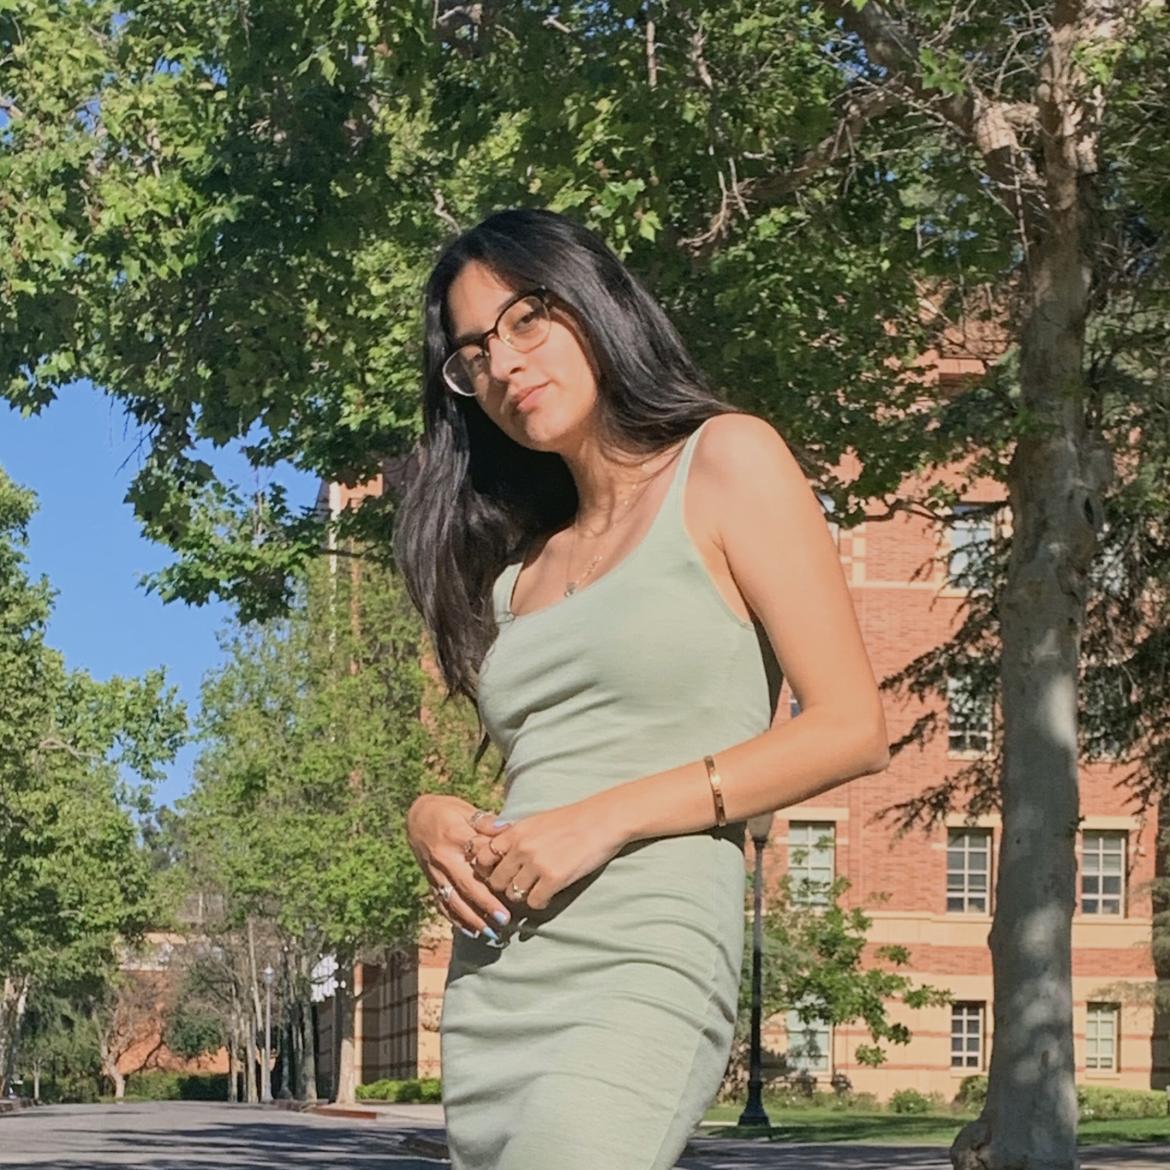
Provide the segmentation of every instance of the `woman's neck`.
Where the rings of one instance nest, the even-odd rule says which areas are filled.
[[[677,452],[677,445],[643,455],[622,454],[604,450],[596,440],[588,440],[573,450],[561,452],[576,485],[578,506],[575,523],[584,528],[604,528],[618,518],[630,501],[631,493],[641,494],[641,488],[672,462]]]

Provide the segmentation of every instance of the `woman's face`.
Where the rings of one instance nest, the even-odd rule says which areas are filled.
[[[510,437],[527,448],[544,451],[560,451],[576,444],[593,427],[598,395],[598,377],[585,340],[575,323],[555,301],[551,305],[551,325],[547,336],[535,349],[522,354],[494,335],[487,340],[490,379],[475,396],[484,413]],[[447,295],[447,316],[453,338],[482,334],[495,325],[501,309],[520,289],[504,283],[478,261],[468,261],[450,285]]]

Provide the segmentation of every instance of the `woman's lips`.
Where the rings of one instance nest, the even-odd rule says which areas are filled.
[[[519,412],[525,412],[535,408],[539,399],[546,388],[548,384],[546,383],[525,392],[523,396],[518,399],[516,403],[516,410]]]

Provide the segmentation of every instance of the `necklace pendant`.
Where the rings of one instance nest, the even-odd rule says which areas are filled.
[[[570,582],[566,587],[564,591],[564,596],[567,597],[575,593],[577,586],[577,582]]]

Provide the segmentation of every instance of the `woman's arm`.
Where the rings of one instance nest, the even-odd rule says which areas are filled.
[[[889,763],[886,731],[879,694],[837,555],[818,502],[786,444],[770,425],[750,415],[724,415],[709,421],[695,451],[686,495],[697,494],[704,531],[694,533],[699,543],[717,546],[746,605],[762,624],[801,708],[800,714],[716,755],[727,820],[736,821],[794,804],[860,775],[880,771]],[[712,790],[702,759],[622,784],[563,808],[535,814],[511,826],[482,825],[476,864],[492,888],[507,897],[513,878],[532,890],[528,905],[540,909],[556,891],[604,863],[625,844],[644,838],[682,834],[709,829],[716,821]],[[499,862],[484,846],[489,835],[506,858]]]
[[[696,536],[716,543],[745,602],[763,625],[801,710],[796,718],[775,724],[762,734],[716,754],[727,820],[737,821],[800,802],[852,778],[885,769],[889,757],[882,705],[838,557],[819,503],[785,442],[769,424],[750,415],[719,416],[707,424],[695,452],[688,491],[698,493],[707,530]],[[587,802],[626,841],[699,831],[715,824],[714,804],[706,767],[702,759],[601,792]]]

